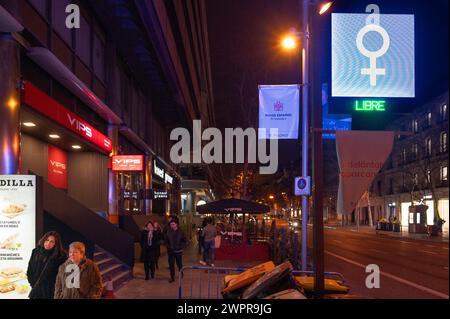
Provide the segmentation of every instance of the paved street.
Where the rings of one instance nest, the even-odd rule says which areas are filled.
[[[347,229],[326,229],[325,234],[325,257],[326,271],[336,271],[344,274],[346,281],[351,287],[351,293],[376,298],[448,298],[449,290],[448,283],[449,275],[448,242],[440,242],[416,240],[390,237],[385,235]],[[379,266],[381,272],[380,289],[367,289],[364,284],[368,273],[365,273],[365,267],[370,264],[375,264]]]

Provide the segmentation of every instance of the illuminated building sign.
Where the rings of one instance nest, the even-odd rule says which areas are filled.
[[[154,161],[153,164],[153,174],[158,177],[164,180],[165,180],[165,173],[164,169],[159,167],[156,161]]]
[[[373,100],[366,100],[360,101],[356,100],[354,104],[354,111],[359,112],[385,112],[386,110],[386,101],[382,100],[381,101]]]
[[[142,155],[122,155],[120,156],[113,156],[112,159],[112,170],[115,171],[143,171],[144,169],[144,156]]]
[[[31,254],[36,245],[35,237],[36,235],[36,176],[20,175],[0,175],[0,271],[0,300],[5,299],[27,299],[31,289],[31,287],[26,275]]]
[[[166,191],[157,190],[153,190],[153,199],[157,200],[158,199],[168,199],[168,192]]]
[[[23,102],[30,107],[61,125],[67,128],[78,135],[100,147],[103,150],[109,153],[112,151],[112,141],[82,119],[72,112],[68,110],[46,94],[30,83],[26,82],[23,97]]]
[[[173,177],[166,173],[165,174],[165,183],[167,183],[172,184],[173,182]]]
[[[332,97],[394,98],[415,98],[415,62],[414,15],[379,14],[374,16],[367,14],[332,14]]]

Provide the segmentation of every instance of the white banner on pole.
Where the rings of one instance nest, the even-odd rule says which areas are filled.
[[[340,177],[338,194],[337,209],[337,214],[351,214],[356,207],[361,197],[368,189],[390,154],[393,148],[394,136],[394,132],[360,131],[338,131],[336,134],[336,143],[337,153],[340,171]]]
[[[298,139],[299,119],[299,104],[300,94],[298,85],[259,85],[259,128],[265,130],[259,130],[259,139]],[[277,128],[278,132],[276,136],[270,133],[270,128]]]

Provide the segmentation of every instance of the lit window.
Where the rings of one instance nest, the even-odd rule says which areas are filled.
[[[429,169],[427,169],[426,174],[427,183],[431,183],[431,170]]]
[[[418,153],[418,144],[413,144],[412,147],[412,152],[415,158],[417,157]]]
[[[403,149],[402,152],[402,160],[405,161],[406,161],[406,149]]]
[[[440,152],[442,153],[446,153],[447,151],[447,136],[448,138],[447,132],[442,132],[440,136]]]
[[[418,131],[418,120],[413,120],[412,123],[412,129],[414,133],[417,133]]]
[[[432,114],[430,111],[427,115],[427,125],[430,126],[432,125]]]
[[[432,152],[432,145],[431,141],[432,142],[430,137],[426,139],[425,142],[426,154],[427,156],[431,156]]]
[[[448,108],[447,104],[443,104],[440,109],[440,113],[441,121],[442,121],[446,120],[447,114],[447,108]]]
[[[448,179],[448,168],[447,166],[443,166],[442,168],[441,166],[441,181],[447,181]]]

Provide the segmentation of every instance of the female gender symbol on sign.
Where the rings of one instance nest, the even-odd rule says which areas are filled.
[[[390,38],[388,34],[385,29],[378,25],[374,24],[369,24],[362,28],[359,32],[356,39],[356,44],[358,49],[362,54],[370,59],[370,68],[361,68],[361,75],[370,75],[370,86],[377,86],[377,76],[382,75],[386,75],[386,68],[377,68],[377,59],[384,55],[388,50],[390,46]],[[363,43],[363,40],[366,34],[373,31],[378,33],[382,36],[383,42],[381,48],[377,51],[371,51],[367,50]]]

